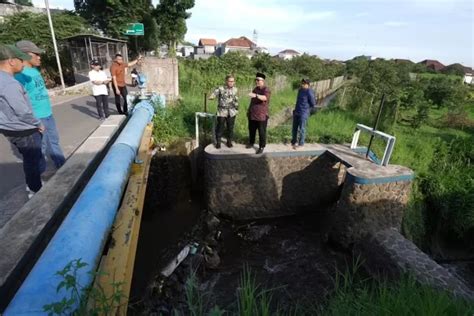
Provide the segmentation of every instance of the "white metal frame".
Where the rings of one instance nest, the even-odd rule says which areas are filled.
[[[386,140],[386,145],[384,153],[381,164],[384,166],[387,166],[393,151],[396,139],[396,137],[374,129],[362,124],[357,124],[355,131],[353,135],[351,146],[350,148],[353,149],[357,148],[360,132],[362,131],[366,132],[375,137],[379,137]]]
[[[212,138],[214,143],[215,141],[216,136],[215,133],[215,114],[213,114],[205,112],[196,112],[195,115],[195,133],[196,139],[195,148],[199,147],[199,118],[212,118]]]

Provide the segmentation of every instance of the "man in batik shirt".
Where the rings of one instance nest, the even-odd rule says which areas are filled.
[[[224,125],[227,125],[227,147],[231,148],[232,146],[233,130],[236,116],[238,112],[238,98],[237,94],[238,90],[235,86],[235,78],[231,75],[227,75],[225,79],[227,85],[218,87],[210,96],[209,99],[213,99],[217,98],[218,103],[217,112],[216,142],[216,147],[217,149],[221,148],[221,138],[223,135],[224,129]]]

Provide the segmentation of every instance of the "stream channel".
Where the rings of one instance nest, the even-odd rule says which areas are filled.
[[[254,276],[261,289],[272,289],[272,302],[281,310],[287,310],[296,305],[314,305],[323,302],[334,286],[336,270],[342,271],[346,270],[346,262],[351,262],[350,256],[331,247],[326,241],[330,222],[329,210],[323,209],[313,213],[273,219],[241,222],[215,216],[206,210],[202,183],[192,184],[190,159],[183,149],[176,149],[158,153],[152,160],[137,251],[129,310],[130,315],[172,315],[176,312],[187,316],[186,282],[194,275],[199,292],[203,295],[206,312],[215,306],[232,314],[236,311],[240,282],[244,269]],[[170,276],[164,277],[162,272],[189,244],[191,251]]]
[[[202,170],[193,184],[191,162],[184,143],[177,143],[167,151],[160,151],[152,158],[134,270],[128,313],[130,315],[189,315],[189,284],[194,284],[193,289],[201,294],[204,315],[216,305],[228,315],[238,314],[238,296],[242,291],[241,282],[244,271],[249,272],[259,286],[258,291],[271,290],[271,309],[283,312],[294,311],[294,306],[301,306],[310,311],[297,314],[313,314],[334,290],[337,272],[344,272],[354,267],[352,255],[328,241],[328,232],[331,226],[331,207],[287,217],[240,222],[212,214],[206,210]],[[469,280],[474,274],[472,261],[459,265],[443,264],[453,272]],[[327,105],[332,98],[328,98],[323,106]]]

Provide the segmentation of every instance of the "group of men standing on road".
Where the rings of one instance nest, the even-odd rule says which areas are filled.
[[[258,72],[255,79],[255,88],[249,93],[250,103],[247,113],[249,137],[246,148],[253,148],[255,143],[257,130],[259,137],[259,147],[255,154],[262,154],[266,145],[266,132],[269,115],[269,108],[271,92],[265,83],[266,78],[265,74]],[[233,147],[232,141],[234,133],[233,132],[236,117],[239,108],[238,91],[235,85],[235,77],[229,74],[225,79],[225,86],[220,86],[213,91],[209,98],[213,99],[217,98],[218,103],[217,110],[216,142],[215,147],[221,149],[221,139],[224,134],[225,124],[227,127],[227,147]],[[311,111],[316,105],[316,98],[314,92],[310,87],[310,81],[307,79],[302,79],[300,88],[298,91],[295,108],[293,112],[292,137],[291,143],[294,149],[304,146],[307,121]]]
[[[89,73],[89,78],[92,84],[92,93],[96,101],[96,106],[100,120],[103,120],[109,116],[108,103],[108,87],[109,83],[112,83],[112,87],[115,97],[115,102],[118,114],[128,115],[128,111],[127,96],[128,92],[125,80],[125,72],[126,68],[133,66],[141,60],[141,56],[139,56],[137,60],[132,61],[128,63],[125,63],[121,54],[116,54],[115,59],[110,68],[110,73],[111,77],[108,76],[102,68],[100,63],[97,59],[91,60],[91,70]],[[121,99],[123,99],[123,107],[122,103]]]
[[[51,103],[44,80],[38,68],[41,64],[41,55],[44,51],[30,41],[22,40],[13,45],[0,44],[0,131],[18,150],[23,158],[23,166],[29,198],[42,188],[41,174],[46,170],[45,155],[48,153],[56,168],[60,168],[65,162],[65,158],[59,143],[59,138],[52,110]]]
[[[41,189],[42,185],[41,175],[46,171],[46,155],[47,153],[58,170],[65,162],[65,158],[60,145],[58,132],[52,110],[51,101],[43,78],[39,69],[41,65],[41,54],[45,52],[32,42],[27,40],[22,40],[13,45],[0,44],[0,131],[19,152],[23,159],[23,166],[27,188],[28,198]],[[137,63],[140,59],[128,63],[124,63],[122,56],[118,53],[110,69],[112,78],[110,79],[103,73],[97,60],[92,61],[91,79],[93,86],[93,94],[96,99],[98,113],[101,120],[109,116],[108,105],[108,89],[106,85],[112,81],[118,114],[128,114],[127,99],[127,90],[125,82],[125,69]],[[120,102],[123,97],[123,108]]]

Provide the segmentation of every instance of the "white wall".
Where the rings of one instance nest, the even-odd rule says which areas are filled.
[[[470,84],[474,84],[473,77],[472,75],[468,74],[467,73],[464,77],[464,83]]]
[[[278,57],[283,59],[286,60],[290,60],[294,57],[296,56],[292,54],[283,53],[279,53],[278,56]]]
[[[215,50],[215,46],[211,46],[208,45],[204,46],[204,50],[206,54],[214,54]]]

